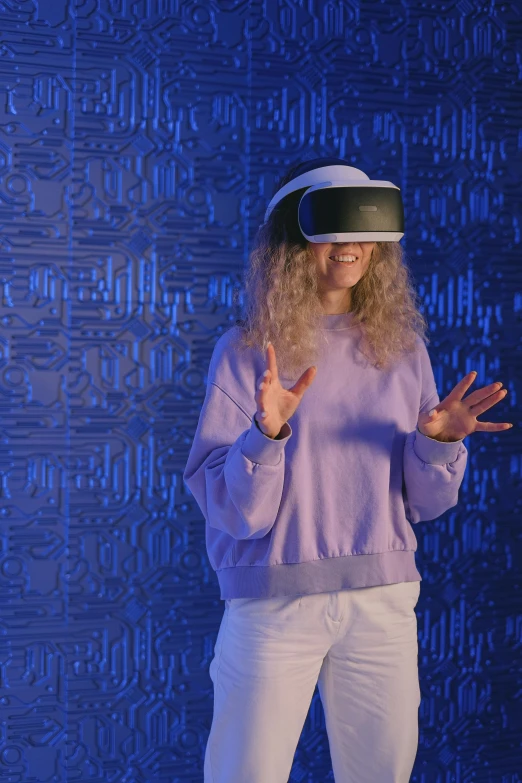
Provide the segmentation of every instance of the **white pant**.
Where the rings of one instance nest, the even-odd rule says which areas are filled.
[[[204,759],[204,783],[288,783],[294,755],[317,683],[324,710],[335,783],[409,783],[418,745],[418,709],[421,701],[418,674],[417,618],[414,610],[420,594],[420,581],[290,597],[227,599],[209,672],[214,685],[214,714]]]

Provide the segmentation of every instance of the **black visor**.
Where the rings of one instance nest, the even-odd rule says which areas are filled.
[[[376,241],[399,241],[404,234],[404,210],[400,189],[393,187],[363,186],[365,185],[321,187],[305,192],[299,204],[298,213],[299,226],[304,236],[311,242]]]

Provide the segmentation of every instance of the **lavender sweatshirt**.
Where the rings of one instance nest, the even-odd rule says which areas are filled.
[[[440,403],[431,363],[424,341],[417,336],[417,349],[387,370],[374,369],[357,347],[362,329],[350,313],[321,316],[322,345],[315,378],[277,440],[266,437],[254,422],[256,383],[266,368],[266,357],[257,349],[237,349],[241,327],[234,326],[217,340],[210,362],[206,393],[183,477],[205,518],[207,553],[220,585],[221,599],[289,596],[422,580],[414,560],[417,543],[412,524],[435,519],[456,505],[467,461],[467,450],[462,440],[446,444],[422,435],[417,428],[418,415]],[[280,384],[289,389],[298,378],[285,378],[280,372]]]

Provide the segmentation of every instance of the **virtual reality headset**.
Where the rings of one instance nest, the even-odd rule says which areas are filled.
[[[326,165],[299,175],[278,190],[268,205],[264,220],[265,224],[276,205],[288,194],[306,187],[298,206],[298,221],[300,230],[305,238],[312,243],[376,241],[381,242],[399,241],[404,236],[404,211],[400,188],[388,181],[372,180],[362,171],[347,165]]]

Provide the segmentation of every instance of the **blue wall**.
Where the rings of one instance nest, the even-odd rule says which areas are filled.
[[[469,462],[458,506],[436,521],[417,526],[417,563],[424,579],[419,603],[420,741],[412,781],[514,783],[522,780],[520,688],[520,581],[521,462],[518,404],[521,372],[521,16],[518,2],[320,2],[316,0],[218,1],[3,0],[0,4],[0,425],[0,586],[3,607],[0,636],[0,779],[11,782],[56,781],[128,783],[202,781],[203,756],[212,717],[212,685],[208,671],[224,606],[205,552],[204,519],[181,477],[204,396],[208,364],[215,340],[241,314],[242,278],[252,240],[281,172],[305,156],[339,155],[377,179],[390,179],[402,187],[408,222],[404,244],[431,329],[429,350],[441,399],[471,368],[479,371],[476,388],[500,379],[511,392],[481,420],[515,422],[508,433],[476,433],[468,438]],[[333,781],[322,707],[317,690],[296,752],[291,781]]]

